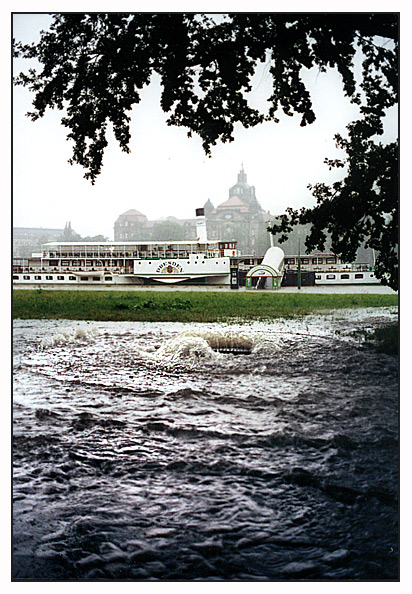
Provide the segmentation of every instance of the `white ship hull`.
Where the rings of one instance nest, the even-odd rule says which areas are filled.
[[[226,285],[230,285],[230,258],[205,258],[199,255],[195,258],[183,259],[134,260],[134,271],[118,272],[110,270],[82,270],[64,269],[43,271],[29,269],[21,273],[13,273],[13,285],[59,285],[63,284],[74,285],[102,284],[107,285],[137,285],[142,284],[146,281],[154,281],[165,284],[175,284],[198,279],[201,283]]]
[[[358,272],[343,272],[345,273],[337,272],[330,272],[319,273],[315,275],[315,285],[347,285],[370,284],[380,284],[380,280],[376,278],[375,273],[370,271]]]

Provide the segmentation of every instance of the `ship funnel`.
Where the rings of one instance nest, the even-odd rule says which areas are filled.
[[[204,208],[197,208],[196,211],[196,227],[197,241],[201,243],[207,243],[207,237],[206,222],[204,212]]]

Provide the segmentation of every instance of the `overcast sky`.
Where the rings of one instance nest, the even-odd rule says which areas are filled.
[[[142,102],[132,110],[130,154],[122,153],[112,136],[105,154],[102,172],[93,187],[83,176],[85,171],[78,165],[70,166],[67,161],[71,156],[71,144],[66,139],[66,131],[59,123],[63,112],[48,111],[44,117],[33,123],[25,115],[31,108],[32,94],[21,86],[14,89],[13,150],[13,226],[63,228],[67,221],[71,221],[72,228],[83,236],[103,234],[112,239],[114,222],[121,213],[134,207],[151,219],[164,217],[193,218],[196,209],[204,204],[209,197],[215,207],[227,199],[229,187],[235,184],[242,162],[250,185],[255,185],[257,198],[263,208],[273,214],[280,214],[288,207],[310,206],[315,203],[306,185],[321,181],[330,182],[337,177],[323,163],[325,157],[333,158],[339,155],[332,138],[336,132],[344,133],[346,125],[356,117],[357,109],[344,98],[339,74],[332,70],[323,75],[315,69],[305,73],[305,79],[310,89],[317,119],[314,124],[301,128],[299,117],[281,116],[280,124],[268,123],[246,130],[239,125],[236,129],[234,142],[213,147],[212,158],[205,157],[199,137],[188,138],[184,129],[170,127],[165,124],[167,117],[159,106],[160,87],[156,78],[142,94]],[[21,14],[14,17],[14,37],[25,42],[38,40],[40,29],[46,28],[50,18],[45,15]],[[254,106],[264,108],[266,99],[270,94],[270,78],[263,66],[255,77],[250,100]],[[387,118],[386,140],[393,140],[397,129],[396,109]],[[17,61],[16,70],[27,67],[27,61]]]

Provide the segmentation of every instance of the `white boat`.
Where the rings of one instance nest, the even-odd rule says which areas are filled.
[[[312,275],[315,285],[327,285],[380,284],[380,280],[375,276],[373,264],[365,262],[345,263],[333,253],[320,253],[301,256],[294,255],[285,257],[284,263],[285,267],[286,279],[289,273],[297,275],[298,263],[300,257],[301,274]]]
[[[238,258],[240,254],[236,247],[236,242],[208,241],[206,233],[206,227],[203,209],[197,209],[197,239],[192,241],[174,241],[152,242],[147,241],[125,242],[50,242],[43,245],[41,252],[22,262],[16,262],[13,267],[13,285],[60,285],[115,284],[136,285],[155,281],[166,284],[180,283],[188,280],[201,284],[230,285],[230,266],[231,258]]]

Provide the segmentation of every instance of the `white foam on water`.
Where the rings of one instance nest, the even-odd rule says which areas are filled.
[[[237,365],[238,356],[248,355],[261,347],[262,337],[255,334],[249,336],[244,333],[224,330],[216,331],[209,329],[193,329],[182,332],[171,338],[167,339],[156,347],[151,346],[139,352],[145,357],[161,365],[182,365],[186,368],[198,366],[199,362],[211,364],[223,367]]]
[[[78,327],[74,329],[63,330],[53,335],[45,337],[42,339],[39,345],[39,349],[42,350],[62,344],[70,343],[74,343],[83,340],[87,340],[91,339],[99,333],[95,327],[90,328]]]

